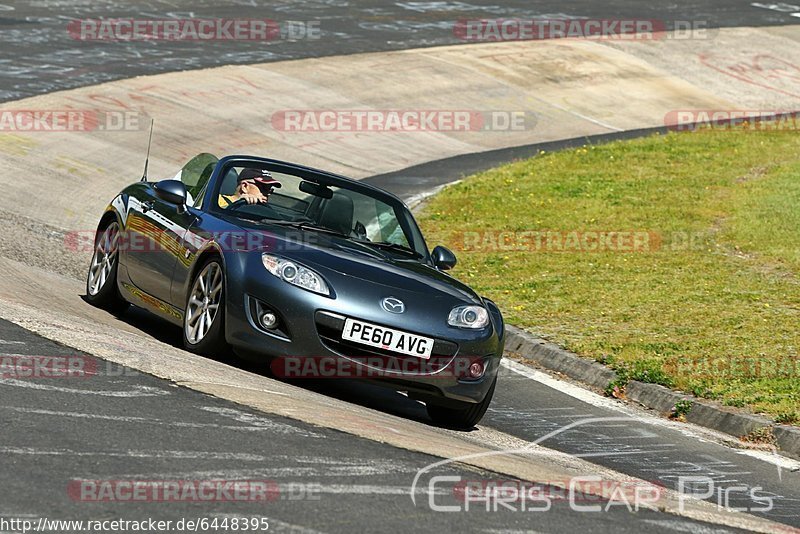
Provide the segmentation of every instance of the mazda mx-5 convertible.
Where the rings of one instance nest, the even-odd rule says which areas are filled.
[[[202,354],[216,354],[230,347],[243,357],[269,359],[273,370],[282,377],[343,377],[376,382],[424,402],[432,419],[442,425],[466,428],[474,426],[485,413],[494,392],[504,341],[504,320],[496,305],[445,273],[457,263],[454,254],[440,245],[430,252],[410,211],[399,198],[378,188],[334,174],[276,160],[245,156],[216,157],[202,153],[184,166],[174,178],[151,183],[146,178],[125,188],[107,207],[98,226],[87,281],[87,301],[118,312],[133,303],[181,327],[187,350]]]

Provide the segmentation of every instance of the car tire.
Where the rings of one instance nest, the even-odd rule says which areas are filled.
[[[114,220],[102,228],[95,239],[94,250],[87,275],[86,284],[86,300],[93,305],[117,313],[123,312],[130,304],[122,298],[117,285],[118,257],[118,249],[120,229],[118,222]]]
[[[497,380],[497,377],[495,377],[486,395],[482,401],[478,403],[460,403],[462,406],[446,406],[438,405],[434,402],[430,402],[426,403],[426,407],[429,417],[438,425],[451,428],[462,429],[471,429],[482,419],[490,404],[494,393]]]
[[[184,346],[187,350],[199,354],[210,356],[218,356],[228,351],[224,336],[225,302],[225,274],[220,259],[216,257],[210,257],[198,268],[197,273],[192,280],[187,297],[182,330]]]

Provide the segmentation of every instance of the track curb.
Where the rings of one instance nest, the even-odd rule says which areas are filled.
[[[747,413],[684,393],[671,390],[661,385],[630,381],[625,388],[626,398],[667,416],[672,413],[677,401],[691,401],[691,408],[685,417],[688,422],[724,433],[740,439],[757,432],[765,432],[774,436],[775,444],[779,451],[795,458],[800,458],[800,428],[777,424],[766,417]],[[512,325],[506,325],[506,351],[517,354],[541,367],[561,374],[591,387],[602,390],[619,377],[615,372],[602,364],[580,356]]]

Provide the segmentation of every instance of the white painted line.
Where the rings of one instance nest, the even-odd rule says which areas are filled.
[[[606,123],[596,119],[594,119],[585,115],[575,111],[559,105],[552,101],[546,101],[545,104],[553,107],[561,111],[565,112],[594,124],[605,128],[614,131],[621,132],[625,130],[623,129]]]
[[[626,406],[619,401],[605,397],[571,383],[559,380],[545,373],[509,359],[502,359],[501,365],[518,374],[593,406],[613,410],[628,416],[638,422],[671,429],[691,437],[707,440],[709,435],[717,433],[712,430],[697,428],[690,424],[671,421],[638,411]],[[762,461],[780,468],[792,471],[800,470],[800,462],[766,451],[742,449],[742,450],[730,449],[736,452]],[[730,441],[734,439],[728,436],[719,436]]]
[[[305,485],[308,491],[312,492],[339,495],[386,495],[409,496],[409,488],[405,486],[360,485],[356,484],[338,484],[330,485],[314,483],[309,484],[300,484],[301,486]],[[414,492],[420,495],[428,495],[432,493],[435,495],[452,495],[452,490],[442,489],[436,489],[432,492],[426,487],[417,487]],[[279,488],[286,487],[287,489],[298,488],[298,484],[279,484]]]
[[[205,411],[229,418],[252,427],[259,427],[266,428],[284,433],[294,433],[309,437],[321,438],[324,435],[308,430],[287,424],[275,422],[268,419],[231,408],[203,406],[199,409]]]
[[[659,449],[654,450],[648,449],[649,450],[635,451],[604,452],[600,453],[578,453],[571,455],[580,458],[604,457],[619,456],[628,456],[648,454],[668,453],[673,451],[669,449],[657,450]]]
[[[294,534],[325,534],[324,532],[306,527],[286,522],[272,518],[268,520],[270,526],[270,530],[274,530],[278,532],[288,531]]]
[[[515,361],[504,358],[501,362],[502,366],[520,375],[533,380],[560,392],[564,393],[587,404],[598,407],[612,410],[623,413],[632,417],[642,418],[642,414],[637,414],[617,401],[600,395],[591,391],[579,387],[571,383],[559,380],[545,373],[527,366]]]
[[[218,382],[205,382],[192,380],[185,382],[178,382],[178,385],[192,389],[197,389],[192,387],[193,384],[206,385],[221,386],[265,393],[287,397],[290,396],[286,393],[266,389],[246,387],[242,386],[239,384],[233,384]]]
[[[282,467],[256,467],[244,469],[219,469],[184,471],[167,471],[161,470],[154,473],[144,473],[138,472],[118,475],[123,478],[149,477],[156,478],[168,476],[173,478],[188,479],[249,479],[262,478],[279,479],[308,478],[316,480],[323,478],[362,477],[370,477],[393,474],[407,474],[416,472],[417,468],[407,464],[398,465],[394,463],[374,460],[355,458],[349,459],[352,463],[333,466],[329,464],[314,465],[313,459],[306,465],[294,465],[297,459],[291,456],[281,455],[271,455],[270,459]]]
[[[36,456],[58,456],[81,457],[103,456],[108,457],[148,458],[169,459],[198,459],[252,461],[263,462],[272,458],[261,455],[245,453],[190,451],[163,451],[141,450],[113,451],[94,451],[90,452],[67,449],[53,449],[47,450],[28,447],[18,447],[2,446],[0,450],[0,454],[10,454]]]
[[[160,425],[181,428],[210,428],[223,430],[244,431],[269,431],[286,434],[293,433],[300,434],[306,437],[321,439],[322,435],[283,423],[264,420],[259,424],[243,425],[223,425],[212,423],[201,423],[178,421],[168,421],[151,418],[131,416],[108,415],[89,413],[51,410],[9,406],[0,406],[0,410],[6,410],[29,414],[84,419],[103,420],[127,423],[141,423],[149,425]]]
[[[668,519],[660,520],[646,519],[645,523],[677,532],[681,532],[693,534],[723,534],[732,533],[733,531],[720,527],[712,527],[687,521],[683,521],[675,519]]]
[[[20,341],[8,340],[0,339],[0,345],[25,345],[25,342]]]
[[[0,378],[0,385],[6,385],[39,390],[52,391],[75,394],[125,398],[142,397],[148,397],[170,395],[170,392],[149,386],[133,386],[132,390],[125,391],[109,390],[96,390],[69,388],[16,379],[4,378]]]
[[[417,206],[430,197],[437,194],[444,189],[455,185],[464,181],[459,179],[443,185],[440,185],[412,196],[405,201],[410,210],[415,211]]]
[[[800,461],[796,461],[778,454],[765,451],[755,450],[740,450],[736,453],[755,458],[792,472],[800,471]]]

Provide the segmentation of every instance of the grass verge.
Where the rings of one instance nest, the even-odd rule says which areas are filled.
[[[507,321],[618,370],[623,378],[657,383],[765,414],[782,423],[800,425],[800,134],[783,132],[736,130],[670,134],[546,154],[478,174],[441,192],[426,205],[419,218],[429,243],[450,245],[460,257],[453,274],[497,302],[504,311]]]

